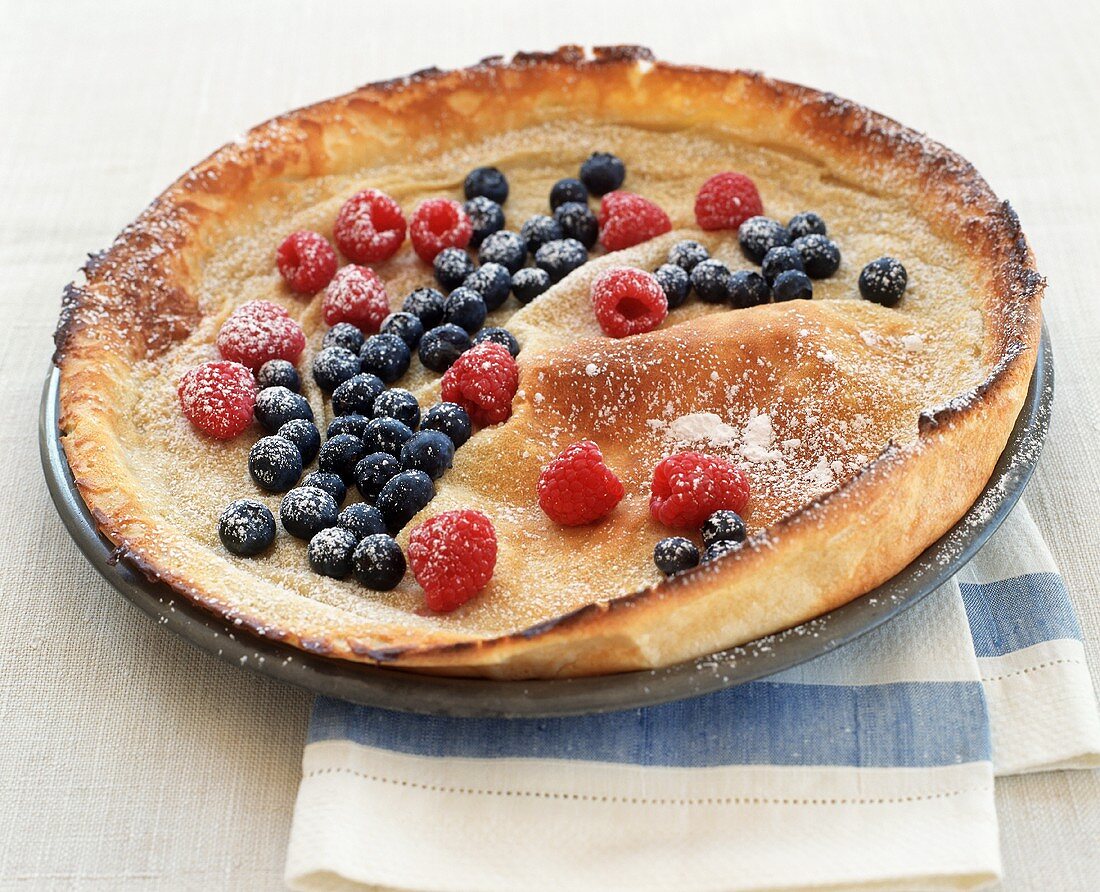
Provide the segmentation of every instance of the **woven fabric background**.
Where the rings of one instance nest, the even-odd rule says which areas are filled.
[[[194,652],[156,627],[109,589],[79,555],[55,515],[39,470],[34,422],[61,290],[89,251],[101,248],[169,181],[223,142],[266,117],[365,83],[432,65],[451,68],[514,49],[549,49],[561,43],[646,43],[668,61],[757,69],[850,96],[934,136],[969,158],[1018,210],[1050,285],[1045,309],[1057,356],[1057,399],[1051,436],[1028,499],[1074,597],[1096,686],[1100,690],[1100,557],[1097,533],[1100,474],[1100,327],[1095,241],[1100,219],[1100,57],[1095,52],[1100,10],[1091,3],[842,3],[552,2],[503,11],[498,3],[355,2],[40,2],[1,1],[0,42],[0,400],[0,826],[0,889],[279,888],[310,698]],[[1006,889],[1086,889],[1100,884],[1100,778],[1094,771],[998,779]]]

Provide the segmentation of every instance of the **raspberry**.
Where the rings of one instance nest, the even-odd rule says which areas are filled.
[[[407,224],[401,208],[393,198],[378,190],[368,189],[355,194],[343,204],[336,218],[333,232],[336,243],[342,253],[353,263],[362,264],[386,260],[394,255],[405,239]]]
[[[691,529],[698,529],[716,510],[727,509],[741,515],[749,499],[749,479],[745,472],[725,459],[691,451],[685,451],[665,458],[655,468],[651,493],[650,508],[653,518],[666,526]]]
[[[745,220],[763,213],[762,201],[758,190],[753,181],[743,174],[734,172],[723,172],[711,176],[702,186],[697,194],[694,208],[697,223],[703,230],[738,229]]]
[[[441,382],[442,400],[461,406],[476,424],[483,426],[501,423],[511,416],[512,400],[518,388],[518,365],[507,348],[495,342],[486,341],[476,345],[461,355],[443,375]]]
[[[263,300],[253,300],[240,305],[223,323],[216,339],[217,346],[223,358],[232,362],[237,362],[254,371],[270,359],[282,359],[295,364],[305,346],[305,336],[299,324],[279,305]]]
[[[249,369],[239,363],[228,361],[211,361],[191,369],[181,378],[177,390],[182,411],[191,423],[202,432],[218,439],[229,439],[243,432],[251,424],[257,391],[257,386]]]
[[[373,333],[378,331],[382,322],[390,311],[389,298],[382,281],[372,269],[363,266],[349,265],[340,269],[327,288],[323,299],[322,314],[325,322],[331,326],[344,322],[350,323],[364,332]]]
[[[601,244],[609,251],[616,251],[634,246],[671,230],[671,222],[667,214],[656,204],[636,194],[615,190],[605,195],[601,202],[598,220]]]
[[[602,273],[593,282],[591,296],[596,317],[604,333],[611,337],[619,338],[655,329],[667,316],[668,302],[664,291],[655,276],[641,270],[628,268],[612,268]]]
[[[420,524],[410,533],[407,553],[414,576],[425,592],[426,604],[430,610],[442,612],[453,610],[479,593],[492,577],[497,554],[497,542],[493,525],[485,514],[472,510],[456,510],[441,513]]]
[[[419,257],[426,262],[431,263],[439,252],[448,247],[465,248],[470,241],[473,231],[471,222],[460,203],[445,199],[432,199],[420,203],[413,212],[410,228],[410,234],[414,249]]]
[[[602,454],[596,442],[585,440],[569,446],[545,467],[540,474],[537,486],[540,507],[554,522],[564,526],[577,526],[587,524],[603,518],[617,505],[624,495],[624,487],[613,472],[604,464]]]
[[[306,230],[291,233],[279,246],[276,252],[276,260],[279,271],[291,291],[299,294],[312,295],[324,288],[335,274],[338,264],[336,253],[326,239],[318,233]]]

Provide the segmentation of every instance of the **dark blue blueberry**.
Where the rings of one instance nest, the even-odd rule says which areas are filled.
[[[469,275],[477,268],[474,262],[464,249],[453,247],[448,247],[439,252],[433,261],[433,267],[435,278],[442,288],[449,291],[459,287],[465,279]]]
[[[390,535],[376,534],[364,538],[356,547],[352,556],[353,569],[357,580],[366,587],[380,591],[392,590],[399,584],[405,573],[406,561],[399,544]]]
[[[361,439],[369,419],[362,414],[354,413],[335,417],[330,423],[326,432],[326,437],[330,439],[341,434],[351,434]]]
[[[666,297],[669,309],[673,309],[680,306],[685,302],[691,287],[691,282],[688,272],[680,266],[672,263],[666,263],[659,267],[654,274]]]
[[[725,509],[714,512],[703,524],[701,530],[702,539],[705,546],[709,547],[717,542],[724,541],[740,543],[744,541],[747,535],[746,525],[740,516],[734,511]]]
[[[680,267],[687,272],[690,273],[698,263],[710,259],[709,251],[699,242],[692,240],[684,240],[673,245],[668,254],[667,262]]]
[[[383,486],[394,476],[402,470],[400,463],[396,457],[389,454],[380,452],[366,455],[357,465],[355,471],[356,484],[362,497],[366,502],[373,503],[377,498]]]
[[[464,183],[464,194],[467,200],[482,195],[502,205],[506,202],[509,192],[509,186],[506,178],[500,170],[494,167],[477,167],[466,176]]]
[[[604,152],[595,152],[583,163],[580,169],[580,179],[590,193],[594,195],[600,196],[618,189],[623,184],[626,174],[625,163],[615,155]]]
[[[496,327],[488,327],[482,329],[475,334],[472,339],[473,344],[488,342],[496,343],[506,347],[514,358],[519,355],[520,345],[514,336],[504,328]]]
[[[776,278],[780,273],[790,270],[805,271],[801,255],[798,250],[790,246],[778,246],[769,250],[763,259],[761,269],[761,273],[769,285],[773,285]]]
[[[511,288],[517,299],[523,304],[527,304],[546,291],[551,285],[550,275],[545,271],[536,267],[519,269],[511,278]]]
[[[380,333],[397,335],[409,346],[410,350],[416,348],[425,329],[419,318],[411,313],[401,311],[390,314],[384,319],[380,328]]]
[[[452,466],[455,448],[449,437],[442,432],[430,430],[416,433],[405,443],[401,450],[400,459],[403,469],[423,471],[434,480],[438,479]]]
[[[496,202],[484,196],[478,196],[465,202],[463,207],[472,225],[472,233],[469,245],[474,248],[478,247],[484,239],[493,233],[502,230],[505,224],[505,217],[502,207]]]
[[[527,250],[525,241],[518,233],[508,230],[502,230],[488,236],[478,248],[478,261],[482,264],[491,262],[500,264],[508,269],[509,273],[513,273],[524,265],[527,257]]]
[[[401,448],[408,439],[414,434],[409,426],[394,418],[382,416],[372,419],[368,424],[363,437],[366,453],[384,452],[399,457]]]
[[[360,373],[339,385],[332,394],[332,408],[335,415],[361,414],[369,416],[375,399],[385,389],[385,385],[377,375],[366,373]]]
[[[671,576],[697,566],[700,560],[700,554],[698,549],[692,541],[683,537],[675,536],[660,540],[656,545],[654,551],[654,561],[658,569],[667,576]]]
[[[403,301],[402,310],[418,317],[425,329],[430,329],[440,324],[442,320],[445,297],[441,292],[436,289],[428,287],[422,287],[411,292]]]
[[[324,490],[333,498],[337,505],[341,504],[346,497],[347,486],[339,475],[330,472],[314,471],[304,477],[301,484],[302,487],[314,487]]]
[[[342,433],[335,436],[325,442],[320,449],[318,457],[318,466],[321,471],[337,474],[345,483],[353,478],[355,466],[368,450],[364,446],[364,440],[352,434]]]
[[[584,245],[575,238],[566,238],[560,240],[548,242],[540,247],[535,254],[535,264],[549,274],[552,283],[556,283],[586,263],[588,259],[588,253]]]
[[[264,389],[276,386],[282,386],[296,393],[301,391],[301,382],[300,377],[294,365],[285,359],[274,359],[266,362],[258,369],[256,376],[257,384],[259,389]]]
[[[566,202],[555,209],[554,216],[560,225],[566,237],[576,239],[587,249],[591,250],[596,243],[599,235],[598,219],[586,203],[572,202]]]
[[[806,274],[799,270],[785,270],[776,277],[772,287],[773,301],[781,302],[799,299],[811,300],[813,295],[813,287],[812,282]]]
[[[352,554],[360,540],[349,530],[338,527],[328,527],[317,532],[309,541],[307,548],[307,556],[311,569],[317,574],[334,578],[344,578],[352,569]]]
[[[444,323],[457,325],[471,333],[479,329],[484,323],[487,313],[487,307],[480,294],[470,288],[458,287],[447,298],[444,308]]]
[[[421,470],[404,470],[397,474],[384,484],[375,504],[381,512],[392,534],[400,530],[421,510],[434,498],[434,488],[431,477]]]
[[[832,240],[821,234],[811,234],[794,239],[792,247],[799,252],[803,262],[805,272],[813,279],[823,279],[828,278],[835,274],[839,268],[841,260],[841,254],[839,248]]]
[[[561,206],[567,203],[577,203],[587,205],[588,197],[588,190],[580,180],[575,178],[565,178],[556,182],[553,186],[550,193],[550,206],[552,210],[556,210]]]
[[[334,346],[341,347],[355,353],[359,352],[365,339],[361,330],[353,324],[346,322],[340,322],[330,328],[323,338],[322,344],[323,348]]]
[[[742,252],[755,263],[761,263],[768,251],[775,247],[789,245],[791,239],[786,227],[777,221],[763,216],[754,216],[743,222],[739,228],[738,237]]]
[[[511,285],[511,279],[509,271],[506,267],[498,263],[489,262],[483,265],[466,278],[462,287],[476,291],[482,298],[485,303],[487,310],[492,311],[501,306],[507,299]]]
[[[731,541],[717,541],[711,545],[707,546],[702,556],[702,564],[710,563],[735,550],[739,547],[739,543]]]
[[[312,462],[317,455],[321,444],[321,437],[317,426],[311,421],[304,419],[292,419],[278,428],[277,434],[292,442],[298,449],[304,466]]]
[[[367,536],[386,532],[386,525],[380,511],[376,508],[363,502],[358,502],[348,506],[341,511],[337,520],[337,526],[350,531],[358,541]]]
[[[322,349],[313,359],[312,369],[314,380],[323,392],[331,392],[342,383],[358,374],[360,370],[360,362],[356,354],[342,347],[334,346]]]
[[[811,212],[805,212],[793,216],[787,225],[791,240],[796,240],[804,236],[815,234],[823,236],[827,235],[827,228],[825,222],[818,214]]]
[[[275,519],[269,508],[259,500],[246,498],[234,501],[226,507],[220,516],[218,530],[220,540],[227,550],[239,556],[253,556],[267,549],[273,543],[276,533]]]
[[[731,274],[729,282],[729,295],[731,305],[735,308],[746,308],[767,303],[770,299],[770,290],[766,281],[758,272],[747,270],[738,270]]]
[[[455,403],[441,402],[431,407],[424,413],[421,423],[421,430],[434,430],[442,432],[450,438],[456,449],[464,444],[470,437],[472,430],[471,420],[465,410]]]
[[[420,408],[416,397],[408,390],[401,388],[392,388],[380,394],[373,403],[372,414],[374,418],[386,417],[395,419],[414,429],[420,424]]]
[[[397,381],[405,374],[411,361],[411,352],[407,344],[395,334],[376,334],[367,339],[360,353],[360,366],[363,372],[376,375],[387,384]]]
[[[338,507],[336,502],[328,492],[315,486],[300,486],[291,490],[284,496],[280,505],[280,519],[287,532],[296,537],[308,541],[319,531],[335,525],[338,517]]]
[[[690,274],[691,284],[700,299],[708,303],[723,303],[729,299],[730,270],[722,262],[712,259],[708,259],[697,264]]]
[[[293,419],[313,420],[313,411],[308,401],[302,396],[282,386],[275,386],[262,390],[257,394],[254,409],[254,416],[267,431],[276,431],[284,424]]]
[[[907,273],[903,265],[893,257],[882,257],[866,265],[861,272],[858,283],[860,292],[864,299],[889,307],[895,306],[901,299],[907,286]]]
[[[557,220],[548,215],[538,214],[528,219],[521,228],[520,233],[526,243],[528,252],[534,254],[540,246],[548,242],[559,240],[565,237],[563,230]]]
[[[300,478],[302,471],[302,457],[296,445],[289,440],[275,435],[261,438],[250,449],[248,459],[248,467],[250,475],[256,484],[266,491],[279,493],[289,490]]]
[[[420,360],[425,367],[437,372],[445,372],[471,345],[469,334],[463,329],[455,325],[441,325],[427,331],[421,339],[418,350]]]

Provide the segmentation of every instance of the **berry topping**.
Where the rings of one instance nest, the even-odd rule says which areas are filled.
[[[280,519],[287,532],[296,537],[308,541],[321,530],[335,525],[338,517],[338,506],[336,500],[326,491],[315,486],[309,485],[298,487],[289,491],[283,498],[280,505]]]
[[[793,216],[786,226],[792,240],[813,234],[824,236],[828,234],[825,222],[818,214],[811,212],[804,212]]]
[[[510,274],[522,267],[526,262],[527,252],[526,242],[520,234],[509,230],[502,230],[488,236],[482,243],[478,250],[478,260],[480,264],[495,263],[504,266]]]
[[[295,445],[299,452],[303,466],[311,463],[318,453],[321,443],[320,433],[313,421],[299,418],[287,421],[277,429],[278,436],[286,439]]]
[[[438,431],[428,431],[417,432],[403,445],[400,455],[400,461],[404,470],[421,470],[434,480],[438,479],[452,466],[455,448],[449,437]]]
[[[234,554],[247,557],[256,555],[268,548],[274,540],[276,533],[275,521],[271,511],[266,505],[255,499],[246,498],[234,501],[224,509],[219,519],[218,531],[220,540],[226,549]]]
[[[428,608],[435,611],[451,611],[481,592],[492,577],[497,555],[497,542],[492,522],[484,513],[472,510],[445,511],[417,526],[410,534],[408,549],[409,562],[415,578],[424,590]]]
[[[609,251],[621,250],[642,243],[671,230],[671,222],[665,211],[651,201],[633,193],[614,191],[605,195],[602,199],[598,218],[601,244]]]
[[[390,311],[389,298],[382,281],[372,269],[361,266],[349,265],[340,269],[325,290],[322,306],[322,317],[329,326],[342,322],[349,322],[364,332],[376,332]]]
[[[466,248],[472,237],[472,225],[462,206],[456,201],[444,199],[430,199],[419,204],[413,214],[410,226],[410,235],[415,252],[424,262],[431,263],[439,252],[448,247]]]
[[[705,181],[697,194],[694,207],[697,224],[704,230],[737,229],[749,218],[763,213],[763,205],[758,189],[752,180],[743,174],[735,172],[724,172],[713,175]]]
[[[613,268],[602,272],[593,283],[591,295],[596,317],[604,333],[611,337],[619,338],[653,330],[667,317],[668,303],[663,290],[654,276],[641,270],[626,268]]]
[[[355,469],[355,482],[364,501],[374,503],[383,487],[388,481],[402,470],[400,463],[397,458],[387,453],[378,452],[366,455],[357,465]]]
[[[455,403],[443,402],[430,407],[424,414],[421,423],[421,430],[434,430],[442,432],[450,438],[456,449],[464,444],[470,437],[472,430],[472,426],[469,416],[463,408]]]
[[[255,371],[270,359],[283,359],[293,363],[297,360],[305,346],[305,336],[299,324],[291,318],[288,312],[277,304],[262,300],[253,300],[240,305],[224,322],[217,336],[217,346],[222,357],[230,362],[237,362]]]
[[[790,236],[786,228],[776,220],[761,216],[754,216],[745,221],[740,227],[738,233],[739,244],[744,255],[754,263],[761,263],[768,251],[775,247],[789,245]]]
[[[389,334],[376,334],[367,339],[359,354],[360,366],[363,372],[377,375],[385,384],[393,383],[402,377],[408,369],[411,361],[411,351],[405,342],[397,335]]]
[[[418,317],[408,312],[403,311],[389,314],[383,322],[380,328],[380,333],[395,335],[403,340],[411,350],[416,348],[424,331],[424,326]]]
[[[178,384],[177,393],[184,416],[201,432],[218,439],[229,439],[243,432],[251,422],[257,399],[256,383],[249,369],[236,362],[219,361],[205,363],[186,372]]]
[[[446,324],[431,329],[423,335],[418,348],[419,357],[424,367],[437,372],[445,372],[472,345],[469,335],[464,329],[452,324]]]
[[[588,252],[581,242],[573,238],[567,238],[548,242],[537,249],[534,257],[537,267],[547,272],[552,283],[556,283],[572,272],[585,264],[588,259]]]
[[[698,263],[690,274],[692,286],[701,300],[708,303],[722,303],[728,300],[730,293],[730,285],[731,273],[726,265],[717,260],[710,259]]]
[[[474,345],[486,342],[493,342],[505,347],[514,358],[520,351],[520,345],[514,336],[504,328],[496,327],[488,327],[480,330],[473,336],[472,341]]]
[[[544,244],[548,242],[559,240],[565,237],[564,233],[560,224],[555,218],[547,215],[539,214],[527,220],[521,228],[520,235],[525,241],[529,252],[533,254]]]
[[[804,271],[801,253],[792,246],[778,246],[769,250],[763,259],[761,269],[761,273],[769,284],[774,284],[775,279],[780,273],[790,270]]]
[[[459,287],[452,292],[447,298],[444,307],[444,323],[457,325],[471,333],[476,331],[483,325],[488,312],[485,302],[477,292],[469,288]]]
[[[255,483],[266,491],[280,493],[288,490],[298,482],[302,472],[302,457],[296,445],[290,441],[278,435],[262,437],[251,447],[248,458],[248,467],[250,475]]]
[[[702,557],[702,564],[710,563],[720,558],[726,554],[737,549],[739,543],[726,540],[720,540],[706,547]]]
[[[651,514],[656,521],[670,527],[698,529],[709,516],[721,509],[729,509],[741,514],[749,498],[749,482],[746,474],[726,459],[687,450],[665,458],[656,466],[653,477],[650,505]]]
[[[387,453],[395,457],[399,456],[403,445],[413,436],[413,431],[409,426],[394,418],[383,416],[371,420],[368,424],[363,439],[367,453]]]
[[[332,409],[334,414],[339,416],[353,414],[371,416],[375,400],[385,389],[385,385],[377,375],[366,373],[359,373],[339,385],[332,393]]]
[[[369,189],[355,194],[344,203],[337,215],[333,230],[334,238],[339,249],[354,264],[366,264],[386,260],[395,254],[405,239],[407,224],[400,206],[389,196],[377,190]]]
[[[312,364],[312,372],[315,382],[322,391],[332,392],[341,384],[358,374],[360,370],[360,359],[356,354],[342,347],[329,347],[323,349],[315,355]]]
[[[580,180],[591,194],[601,196],[620,188],[625,179],[626,171],[623,161],[614,155],[606,152],[595,152],[582,165],[580,169]]]
[[[353,324],[346,322],[338,322],[326,332],[322,341],[322,348],[338,346],[357,354],[361,348],[365,339],[362,331]]]
[[[273,359],[266,362],[260,367],[256,374],[257,385],[260,389],[264,389],[275,386],[282,386],[294,392],[300,392],[301,386],[301,381],[295,366],[286,360],[280,359]]]
[[[356,413],[337,416],[330,422],[325,435],[330,439],[341,434],[351,434],[357,437],[362,438],[369,419],[361,414]]]
[[[488,198],[499,204],[505,203],[509,193],[509,186],[506,178],[500,170],[494,167],[479,167],[471,171],[464,180],[464,194],[467,199],[472,199],[479,196]]]
[[[421,470],[404,470],[396,474],[383,485],[376,501],[376,505],[382,514],[391,533],[395,533],[400,530],[421,510],[434,498],[434,488],[431,478]]]
[[[313,231],[301,230],[291,234],[277,247],[276,260],[278,270],[292,292],[300,294],[312,295],[324,288],[336,272],[338,261],[335,251],[323,236]]]
[[[551,286],[551,279],[549,273],[536,267],[519,269],[511,278],[511,289],[520,303],[527,304],[546,291]]]
[[[425,329],[429,329],[439,325],[442,321],[445,296],[439,291],[433,288],[425,287],[414,290],[406,297],[402,306],[403,311],[410,313],[420,319]]]
[[[346,529],[337,526],[324,529],[315,534],[309,541],[306,554],[311,568],[316,574],[337,578],[343,578],[350,572],[352,564],[352,554],[359,540],[353,533]]]
[[[463,208],[471,223],[472,233],[469,243],[471,247],[478,247],[487,236],[504,228],[505,222],[505,216],[500,204],[483,196],[478,196],[464,203]]]
[[[897,260],[891,257],[882,257],[866,265],[861,272],[858,283],[860,292],[864,299],[889,307],[895,306],[901,299],[907,286],[907,273],[903,265]]]
[[[739,270],[730,274],[728,290],[730,302],[734,308],[742,309],[762,304],[768,303],[770,299],[770,291],[764,277],[755,271]]]
[[[496,343],[486,342],[473,347],[457,359],[444,374],[441,383],[442,399],[460,405],[479,426],[499,424],[511,416],[512,400],[518,388],[518,368],[515,360],[506,348]]]
[[[747,535],[747,530],[744,522],[737,512],[726,509],[714,512],[701,526],[701,534],[704,545],[708,547],[718,542],[725,541],[738,543],[744,541]]]
[[[668,577],[693,568],[700,563],[700,554],[696,545],[690,540],[683,537],[676,536],[666,538],[659,541],[654,548],[654,562],[659,570]]]
[[[347,487],[340,476],[331,472],[314,471],[304,477],[299,488],[314,487],[322,490],[330,495],[338,506],[343,502],[347,493]]]
[[[375,398],[372,409],[372,417],[377,418],[387,417],[395,419],[414,429],[419,425],[421,413],[417,399],[410,391],[400,388],[392,388],[381,393]]]
[[[487,310],[492,311],[501,306],[507,299],[511,285],[511,278],[508,268],[498,263],[490,262],[484,264],[468,276],[461,286],[479,293],[485,303]]]
[[[800,253],[804,266],[804,270],[811,278],[822,279],[831,277],[840,268],[841,256],[838,246],[824,235],[813,233],[795,239],[791,246]]]
[[[811,300],[813,295],[813,287],[812,282],[806,274],[799,270],[787,270],[782,272],[776,277],[772,287],[773,298],[777,302],[783,302],[793,300]]]
[[[337,526],[350,531],[358,541],[367,536],[387,532],[384,520],[378,509],[363,502],[359,502],[348,506],[341,511],[337,520]]]
[[[276,431],[291,420],[300,419],[311,422],[314,417],[312,408],[306,398],[284,387],[276,386],[262,390],[256,397],[254,408],[255,417],[265,429],[272,432]]]
[[[678,266],[690,273],[698,263],[705,261],[710,257],[708,250],[699,242],[691,240],[686,240],[677,243],[669,250],[667,262]]]
[[[552,521],[563,526],[577,526],[591,523],[604,517],[612,511],[624,495],[624,486],[604,463],[602,454],[596,442],[586,440],[568,446],[540,472],[537,487],[539,504]]]
[[[691,287],[690,275],[680,266],[670,263],[665,263],[654,272],[654,276],[665,295],[669,310],[680,306],[685,302]]]
[[[591,210],[586,203],[570,201],[559,206],[555,209],[554,218],[560,224],[564,237],[576,239],[590,251],[595,245],[599,237],[599,222],[597,217]]]
[[[435,278],[441,287],[449,291],[460,286],[468,275],[474,272],[476,266],[467,252],[463,249],[453,247],[444,249],[438,253],[433,261],[433,267]]]
[[[366,587],[379,591],[390,591],[399,584],[405,573],[406,561],[399,544],[390,535],[374,534],[363,539],[356,547],[352,555],[352,563],[356,579]]]
[[[563,178],[555,183],[551,189],[549,201],[552,210],[556,210],[561,206],[567,203],[577,203],[587,206],[588,196],[588,190],[580,180],[573,178]]]
[[[368,451],[364,445],[364,439],[349,433],[340,433],[327,440],[321,447],[318,457],[318,466],[321,471],[338,475],[346,483],[354,477],[354,471],[358,462]]]

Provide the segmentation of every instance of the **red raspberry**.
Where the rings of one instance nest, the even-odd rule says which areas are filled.
[[[207,435],[220,439],[229,439],[243,432],[252,421],[257,389],[252,373],[244,365],[229,361],[211,361],[191,369],[179,381],[177,392],[183,413],[195,427]]]
[[[615,251],[631,247],[670,231],[672,227],[668,214],[654,203],[638,195],[622,191],[614,191],[603,196],[598,217],[601,244],[609,251]]]
[[[314,294],[326,286],[336,272],[338,261],[335,251],[323,236],[313,231],[302,230],[290,234],[279,246],[276,253],[276,262],[280,273],[290,289],[295,293],[310,295]]]
[[[763,214],[763,205],[758,189],[752,180],[743,174],[734,172],[723,172],[711,176],[702,186],[697,194],[694,209],[697,223],[703,230],[738,229],[743,222],[751,217]]]
[[[604,333],[611,337],[620,338],[655,329],[667,316],[668,304],[666,295],[655,277],[641,270],[629,268],[612,268],[600,274],[593,282],[591,296],[596,317]]]
[[[602,454],[596,442],[585,440],[569,446],[545,467],[540,474],[537,487],[540,506],[553,521],[564,526],[579,526],[599,520],[611,512],[624,495],[624,487],[615,475],[604,463]]]
[[[717,510],[726,509],[742,514],[749,499],[749,480],[746,473],[725,459],[691,451],[685,451],[665,458],[656,466],[652,483],[650,508],[653,518],[666,526],[699,530],[705,520]]]
[[[466,248],[472,236],[472,223],[461,205],[456,201],[444,199],[432,199],[420,203],[413,212],[410,228],[410,234],[414,249],[420,258],[430,264],[439,252],[448,247]]]
[[[383,282],[373,270],[364,266],[348,265],[339,270],[325,291],[322,306],[322,314],[325,322],[331,326],[341,322],[351,323],[366,333],[374,333],[378,331],[383,321],[390,311],[389,298]]]
[[[239,363],[254,371],[270,359],[283,359],[295,364],[304,349],[305,337],[302,328],[281,306],[265,300],[253,300],[240,305],[223,323],[216,340],[219,351],[224,359]]]
[[[353,263],[362,264],[386,260],[394,255],[405,239],[407,224],[401,208],[393,198],[378,190],[368,189],[355,194],[343,204],[336,218],[333,231],[334,239],[341,252]]]
[[[460,405],[479,426],[498,424],[510,417],[512,410],[512,400],[518,388],[518,366],[507,348],[498,343],[486,341],[476,345],[461,355],[441,378],[442,400]]]
[[[428,609],[441,612],[453,610],[479,593],[492,577],[497,554],[497,542],[493,525],[485,514],[474,510],[455,510],[441,513],[420,524],[410,534],[407,553],[414,576],[424,590]]]

